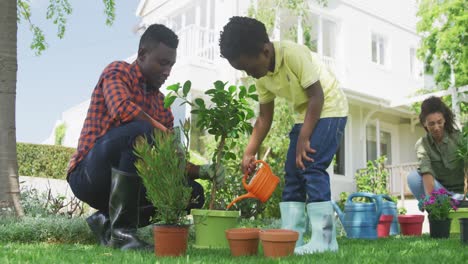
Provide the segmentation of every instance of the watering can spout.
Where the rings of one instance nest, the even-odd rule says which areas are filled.
[[[245,194],[240,196],[233,200],[227,207],[228,210],[232,205],[233,205],[241,200],[248,198],[255,198],[257,197],[253,194],[251,193],[247,193]]]
[[[344,223],[344,214],[338,205],[335,201],[332,201],[332,206],[333,204],[334,209],[338,216],[341,222]]]

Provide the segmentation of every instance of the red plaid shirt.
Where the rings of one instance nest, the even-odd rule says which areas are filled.
[[[168,128],[172,128],[174,118],[171,109],[164,109],[164,95],[158,91],[146,91],[146,83],[139,67],[136,63],[130,64],[120,61],[116,61],[106,67],[100,77],[99,81],[92,94],[90,104],[81,134],[79,139],[77,151],[72,157],[69,164],[68,175],[93,147],[97,139],[107,133],[110,129],[132,120],[142,111],[146,113],[154,119]]]

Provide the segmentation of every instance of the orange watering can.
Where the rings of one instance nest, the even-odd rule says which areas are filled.
[[[228,209],[235,203],[243,199],[248,198],[254,198],[258,199],[263,203],[267,201],[271,196],[274,191],[280,180],[276,175],[274,175],[267,163],[261,160],[258,160],[254,163],[260,163],[264,165],[258,169],[256,173],[252,178],[248,185],[246,182],[248,177],[248,173],[245,174],[242,180],[243,186],[249,192],[245,194],[238,197],[231,202],[227,207]]]

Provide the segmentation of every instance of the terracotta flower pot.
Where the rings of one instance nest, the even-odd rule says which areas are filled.
[[[377,233],[379,238],[382,237],[388,237],[390,232],[390,228],[393,220],[393,215],[381,215],[380,220],[379,218],[379,223],[377,227]]]
[[[155,251],[155,256],[179,256],[185,254],[187,249],[188,233],[189,225],[183,226],[159,225],[155,225],[153,228]]]
[[[398,221],[400,225],[401,234],[403,235],[410,236],[421,236],[422,232],[422,228],[424,220],[425,215],[399,215],[398,217]]]
[[[231,254],[233,256],[241,256],[256,255],[258,251],[259,235],[260,229],[256,228],[235,228],[233,229],[229,229],[225,231],[226,237],[229,243]]]
[[[262,243],[264,254],[265,257],[269,257],[273,258],[282,257],[286,256],[293,255],[296,241],[297,241],[299,235],[297,231],[282,229],[270,229],[268,230],[264,230],[260,231],[260,239]]]

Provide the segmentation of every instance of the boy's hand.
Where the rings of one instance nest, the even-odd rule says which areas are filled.
[[[306,155],[309,153],[313,154],[317,151],[313,149],[310,146],[310,142],[308,138],[302,139],[299,137],[296,148],[296,166],[300,169],[305,171],[305,167],[303,161],[304,160],[311,162],[315,162],[313,161],[315,160]]]
[[[245,174],[247,173],[250,174],[255,171],[256,166],[255,163],[255,157],[254,155],[250,155],[244,154],[241,165],[242,167],[242,173]]]

